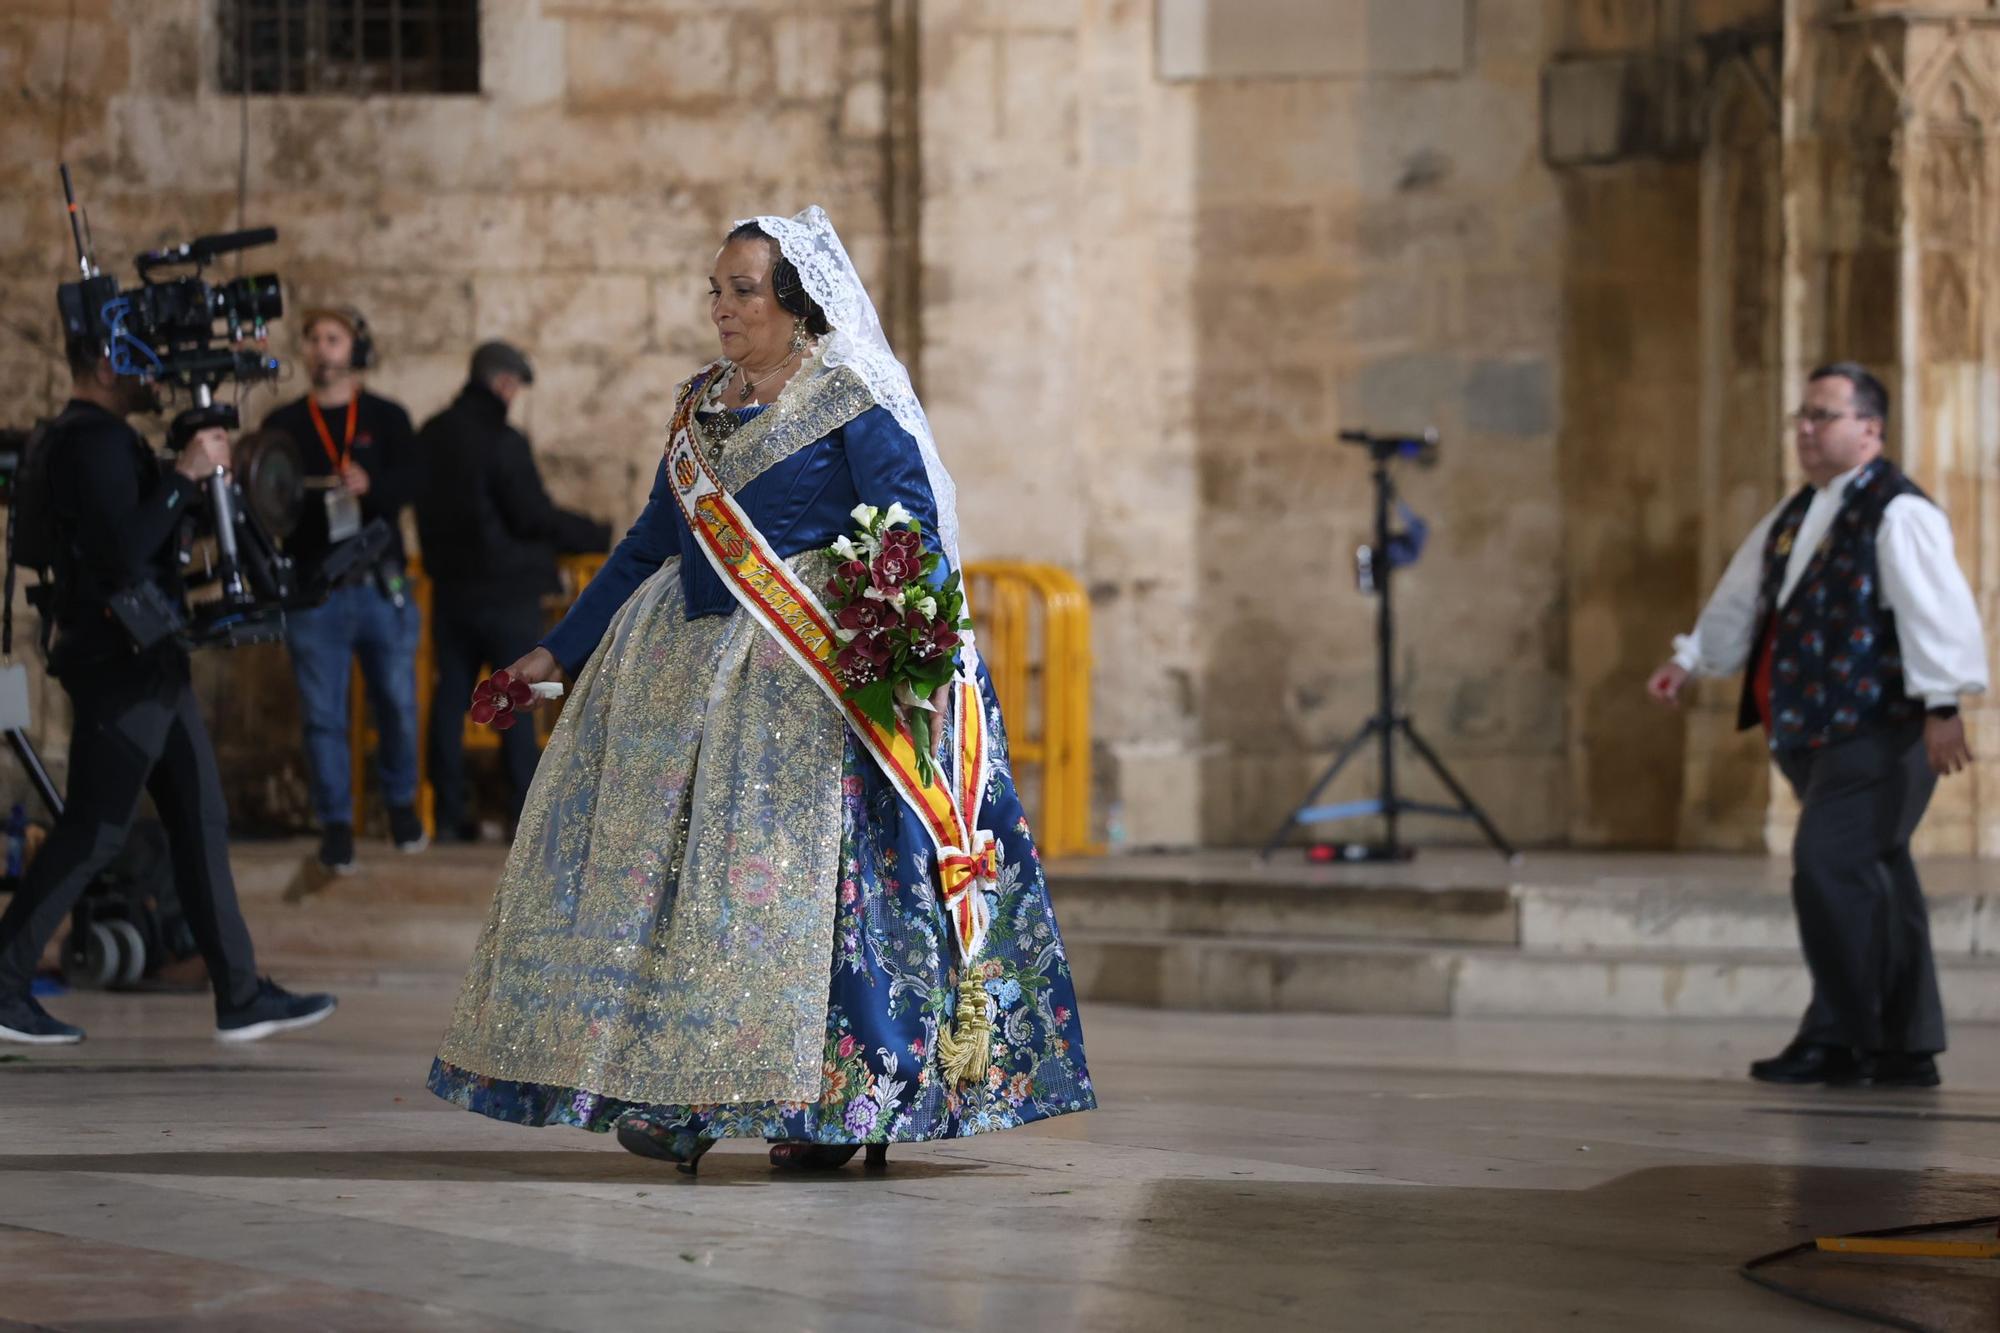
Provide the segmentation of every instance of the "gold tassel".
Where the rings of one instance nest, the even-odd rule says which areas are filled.
[[[989,998],[982,979],[968,963],[964,979],[960,982],[955,1023],[951,1030],[941,1029],[937,1038],[937,1054],[949,1087],[963,1081],[984,1079],[988,1070],[992,1037],[992,1023],[989,1011]]]

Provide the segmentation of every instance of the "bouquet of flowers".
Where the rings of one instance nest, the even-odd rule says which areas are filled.
[[[921,525],[898,503],[883,510],[863,503],[851,513],[857,524],[855,535],[838,537],[828,552],[841,562],[824,590],[841,645],[834,664],[846,698],[876,723],[893,730],[899,719],[908,725],[916,749],[920,780],[929,784],[935,777],[933,715],[938,710],[931,698],[954,678],[956,649],[971,623],[965,616],[960,574],[955,571],[937,588],[929,583],[942,558],[922,548]]]

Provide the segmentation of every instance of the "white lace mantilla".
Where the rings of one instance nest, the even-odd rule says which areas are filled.
[[[938,539],[953,569],[961,569],[955,484],[941,460],[928,421],[906,369],[890,348],[874,305],[831,222],[821,207],[813,204],[791,218],[765,215],[750,220],[775,239],[785,258],[795,266],[806,289],[825,313],[832,331],[822,349],[826,367],[850,366],[865,384],[876,403],[887,409],[918,443],[938,511]]]

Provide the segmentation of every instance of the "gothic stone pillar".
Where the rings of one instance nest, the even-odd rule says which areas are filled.
[[[1882,0],[1791,0],[1787,31],[1786,107],[1787,250],[1784,343],[1788,393],[1812,364],[1831,359],[1860,359],[1883,377],[1893,396],[1889,450],[1950,517],[1962,566],[1973,584],[1992,650],[2000,632],[2000,381],[1993,361],[2000,335],[2000,216],[1995,216],[1996,130],[2000,130],[2000,8],[1991,0],[1939,0],[1913,5]],[[1970,709],[1969,722],[1981,767],[1942,783],[1920,836],[1919,851],[2000,857],[2000,708],[1989,701]],[[1778,846],[1789,831],[1789,808],[1778,792],[1769,829]],[[1785,451],[1786,479],[1796,485],[1795,466]]]

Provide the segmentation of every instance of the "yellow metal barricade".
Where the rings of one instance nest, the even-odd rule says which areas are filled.
[[[966,568],[968,597],[980,652],[992,678],[1007,724],[1010,757],[1019,782],[1022,767],[1033,767],[1030,820],[1040,850],[1047,857],[1097,853],[1090,836],[1091,770],[1090,715],[1091,650],[1089,605],[1081,587],[1069,573],[1055,566],[1013,561],[970,562]]]
[[[1038,847],[1048,857],[1100,852],[1091,840],[1090,623],[1088,602],[1077,580],[1059,567],[1024,562],[988,561],[968,564],[966,582],[979,645],[1006,717],[1011,761],[1022,785]],[[440,705],[463,711],[470,701],[434,701],[434,657],[430,626],[433,588],[414,559],[409,571],[421,627],[416,659],[419,784],[419,810],[428,828],[434,823],[434,797],[428,781],[426,742],[431,709]],[[350,738],[356,818],[363,820],[369,771],[366,760],[377,739],[367,711],[364,686],[357,668],[351,679]],[[560,596],[550,599],[550,624],[563,614],[605,562],[604,555],[566,556],[559,562],[563,585]],[[499,733],[465,722],[464,745],[468,753],[498,749]],[[559,709],[543,708],[534,715],[544,743]]]

